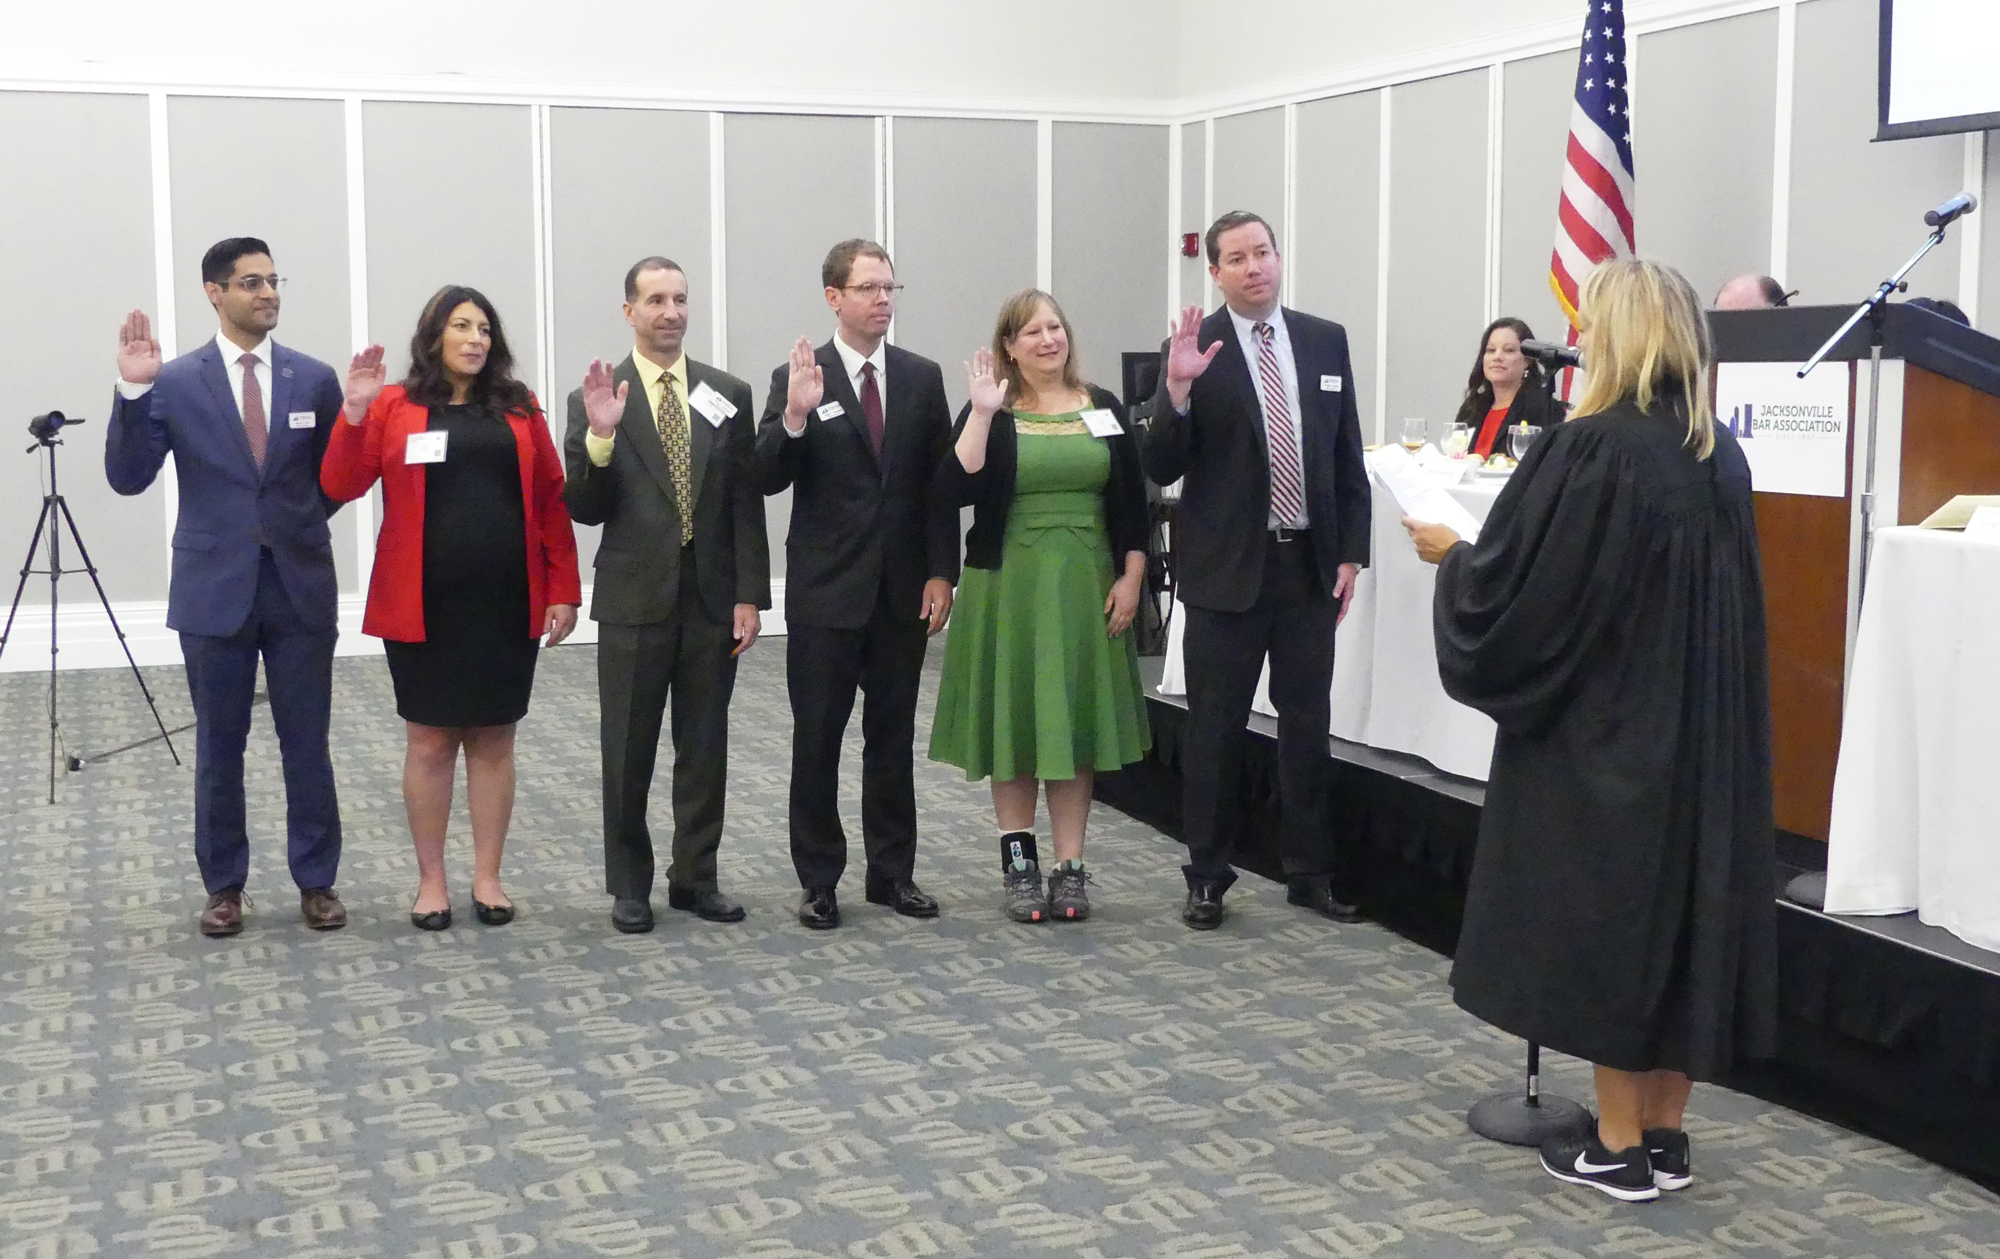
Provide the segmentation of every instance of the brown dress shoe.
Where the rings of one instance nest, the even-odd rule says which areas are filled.
[[[199,920],[199,930],[205,937],[224,937],[239,934],[243,927],[243,895],[241,889],[226,889],[210,895]]]
[[[318,889],[306,889],[301,891],[301,910],[308,928],[318,931],[337,929],[347,925],[347,913],[336,892],[330,888]]]

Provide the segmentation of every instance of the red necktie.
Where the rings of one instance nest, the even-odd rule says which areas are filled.
[[[875,371],[873,363],[863,363],[862,374],[861,402],[873,448],[879,459],[883,448],[885,425],[881,397],[875,378]]]
[[[242,419],[254,463],[261,470],[265,457],[268,434],[268,424],[262,392],[254,370],[258,356],[246,352],[238,359],[243,371],[242,392]]]

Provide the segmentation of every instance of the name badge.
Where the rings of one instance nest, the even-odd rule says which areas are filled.
[[[1320,385],[1322,392],[1341,392],[1343,388],[1343,377],[1335,374],[1321,375]]]
[[[820,420],[827,421],[844,415],[844,409],[839,401],[833,400],[825,403],[818,408],[816,412]]]
[[[290,429],[312,429],[316,427],[316,413],[310,411],[289,413],[288,421]]]
[[[737,408],[704,381],[689,394],[689,404],[707,418],[714,427],[719,427],[736,413]]]
[[[1123,430],[1114,413],[1107,409],[1096,408],[1082,411],[1080,417],[1085,424],[1091,435],[1099,437],[1111,437],[1121,435]]]
[[[448,433],[444,431],[424,431],[410,434],[407,440],[404,460],[406,464],[421,464],[440,463],[445,460]]]

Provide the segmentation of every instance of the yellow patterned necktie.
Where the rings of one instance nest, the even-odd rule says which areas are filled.
[[[692,539],[691,466],[690,433],[685,412],[674,390],[672,376],[661,377],[662,397],[656,416],[656,425],[660,435],[681,522],[681,543],[685,547]]]

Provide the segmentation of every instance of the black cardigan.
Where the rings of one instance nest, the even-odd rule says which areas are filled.
[[[965,536],[965,566],[990,570],[999,569],[1008,517],[1014,499],[1019,444],[1012,411],[1004,408],[993,415],[988,436],[985,461],[979,473],[967,473],[953,448],[946,453],[933,484],[933,491],[960,506],[974,507],[973,522]],[[1126,553],[1147,552],[1150,530],[1144,479],[1137,448],[1124,408],[1111,393],[1092,385],[1088,389],[1092,406],[1111,411],[1123,430],[1119,435],[1103,439],[1110,453],[1110,474],[1103,493],[1106,527],[1115,577],[1123,575]],[[962,408],[952,432],[954,446],[970,416],[970,403]]]

